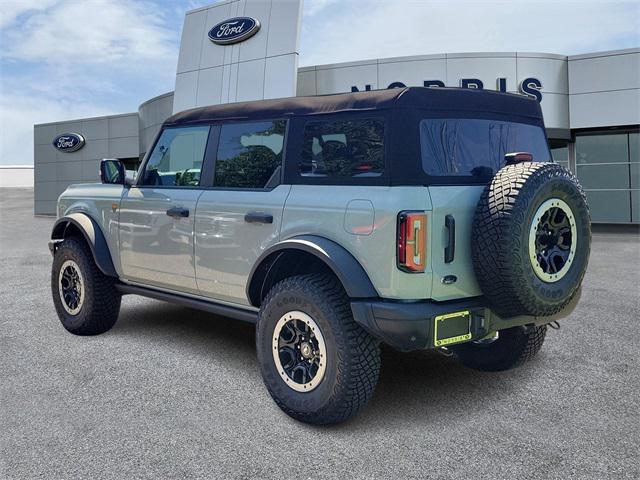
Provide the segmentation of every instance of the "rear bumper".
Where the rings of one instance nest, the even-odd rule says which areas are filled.
[[[491,311],[483,297],[477,297],[444,302],[426,301],[406,302],[377,299],[373,300],[352,300],[351,307],[355,321],[376,338],[400,351],[406,351],[435,348],[434,327],[436,317],[457,312],[469,311],[471,340],[480,339],[495,331],[517,326],[530,326],[547,324],[571,314],[578,302],[582,293],[578,291],[570,304],[557,314],[551,317],[522,316],[507,318],[501,318]]]

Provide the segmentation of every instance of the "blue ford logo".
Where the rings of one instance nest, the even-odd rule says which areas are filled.
[[[235,17],[224,21],[216,25],[208,32],[208,36],[211,41],[217,44],[224,45],[232,44],[244,41],[257,33],[260,28],[260,22],[256,19],[249,17]]]
[[[83,147],[85,143],[85,140],[83,136],[77,133],[65,133],[54,138],[53,142],[53,146],[60,151],[67,153],[76,151]]]

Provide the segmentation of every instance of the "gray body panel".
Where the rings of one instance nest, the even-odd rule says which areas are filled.
[[[248,305],[250,304],[245,292],[249,275],[256,261],[265,250],[279,240],[283,208],[291,186],[281,185],[269,191],[219,190],[205,190],[198,202],[195,218],[195,268],[197,284],[200,294],[224,301]],[[257,212],[272,216],[272,223],[250,223],[245,221],[245,215],[251,212]]]
[[[282,241],[303,235],[322,237],[339,244],[358,261],[370,279],[379,297],[397,300],[450,300],[481,295],[473,271],[470,251],[471,227],[476,204],[482,190],[482,186],[463,186],[421,187],[281,185],[270,191],[122,187],[113,185],[90,184],[71,186],[59,199],[59,213],[84,212],[96,221],[103,231],[118,275],[125,281],[186,293],[243,306],[250,306],[246,291],[250,272],[264,251]],[[396,263],[397,214],[403,210],[423,210],[427,212],[427,267],[424,273],[407,273],[398,269]],[[456,218],[456,247],[454,262],[444,264],[444,250],[448,240],[443,218],[450,213]],[[271,224],[244,222],[244,215],[249,212],[264,212],[274,216]],[[176,206],[189,208],[189,217],[176,219],[166,215],[166,210]],[[442,278],[454,274],[458,281],[449,285],[442,284]]]
[[[433,271],[433,285],[431,298],[441,301],[482,295],[475,276],[471,254],[472,230],[473,218],[477,204],[484,187],[467,185],[468,186],[430,186],[429,191],[432,203],[431,222],[429,229],[429,234],[432,238],[431,247],[430,264]],[[445,224],[446,215],[452,215],[455,220],[455,253],[453,261],[445,264],[444,251],[448,243],[448,234]],[[450,284],[443,283],[444,277],[454,275],[457,280]]]
[[[123,194],[119,212],[119,252],[123,278],[127,280],[192,293],[198,293],[195,277],[195,270],[193,258],[194,246],[194,224],[196,203],[203,190],[192,188],[173,188],[131,187]],[[177,218],[167,215],[167,210],[176,207],[189,209],[189,217]]]
[[[75,184],[68,187],[60,196],[58,200],[57,213],[58,218],[76,212],[85,214],[94,220],[101,229],[107,243],[113,264],[118,275],[122,276],[118,242],[118,228],[119,214],[118,209],[112,209],[114,203],[119,207],[121,196],[125,190],[124,186],[93,183],[91,184]]]
[[[380,297],[395,299],[421,299],[430,297],[432,273],[428,265],[425,273],[411,274],[398,270],[396,262],[397,215],[400,210],[431,210],[430,199],[426,187],[346,186],[322,186],[294,185],[285,206],[281,238],[285,239],[300,235],[310,234],[327,238],[339,244],[355,257],[367,273]]]

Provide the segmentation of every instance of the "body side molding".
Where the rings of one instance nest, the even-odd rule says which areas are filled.
[[[85,213],[75,212],[60,218],[56,221],[52,229],[50,247],[52,253],[55,253],[56,244],[65,238],[67,230],[72,225],[80,231],[90,247],[92,254],[97,266],[105,275],[113,277],[119,277],[114,267],[110,252],[104,235],[100,227],[95,220]]]

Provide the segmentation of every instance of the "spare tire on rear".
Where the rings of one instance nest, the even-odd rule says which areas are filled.
[[[521,315],[548,316],[559,312],[570,302],[580,287],[588,262],[591,238],[589,211],[583,190],[573,174],[558,164],[537,162],[525,162],[506,166],[498,172],[483,192],[478,204],[473,224],[472,254],[475,273],[481,289],[494,311],[503,318]]]

